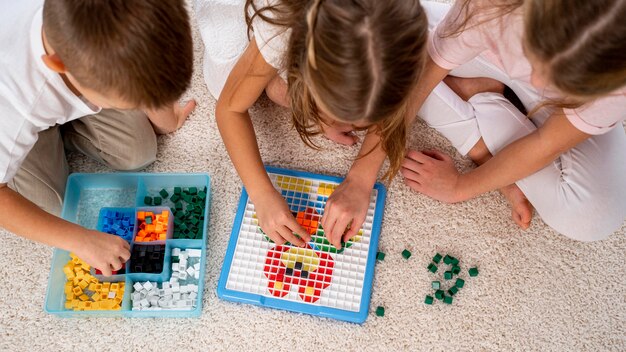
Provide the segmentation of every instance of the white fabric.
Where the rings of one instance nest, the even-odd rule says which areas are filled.
[[[45,53],[42,40],[42,1],[16,1],[2,0],[0,18],[3,28],[0,34],[0,183],[7,183],[16,173],[22,162],[37,140],[39,132],[57,124],[61,124],[100,111],[92,109],[78,97],[70,91],[59,75],[46,67],[41,58]]]
[[[248,43],[244,13],[245,0],[195,0],[194,9],[202,40],[204,44],[204,56],[203,75],[210,93],[217,99],[221,92],[230,72],[245,49]]]
[[[466,155],[477,142],[480,138],[480,134],[477,128],[477,123],[472,113],[474,109],[456,95],[445,83],[441,82],[435,88],[432,94],[426,99],[417,116],[430,118],[426,122],[447,138],[462,155]],[[443,19],[450,8],[448,4],[440,3],[429,1],[420,1],[427,15],[428,21],[429,33],[433,31],[439,22]],[[451,115],[455,117],[452,124],[448,127],[448,122],[444,119],[437,119],[438,116],[444,116]],[[459,118],[468,117],[466,121],[460,121]]]
[[[204,79],[211,94],[218,100],[220,94],[231,71],[246,48],[249,42],[247,35],[247,26],[245,22],[244,11],[245,0],[195,0],[195,9],[198,24],[205,49],[204,58]],[[286,78],[282,68],[283,58],[288,46],[290,31],[278,26],[270,24],[257,17],[253,21],[253,32],[249,34],[254,37],[260,52],[267,63],[278,70],[281,77]],[[276,3],[276,0],[256,0],[257,8],[261,8]],[[271,16],[271,12],[266,11],[265,16]]]
[[[557,160],[536,173],[516,182],[538,213],[547,224],[564,235],[577,240],[592,241],[606,238],[623,224],[626,214],[626,135],[623,128],[615,128],[604,134],[595,136],[564,153]],[[549,109],[540,110],[531,121],[500,94],[484,93],[476,95],[466,103],[442,82],[429,97],[418,114],[427,124],[442,133],[462,154],[466,154],[475,144],[482,137],[493,156],[514,141],[529,134],[544,123],[551,113]],[[530,109],[542,101],[542,95],[524,81],[511,78],[499,68],[481,56],[453,70],[450,75],[461,77],[487,77],[495,79],[510,87],[520,99],[526,108]],[[438,4],[434,7],[424,4],[431,21],[440,18],[446,9]]]

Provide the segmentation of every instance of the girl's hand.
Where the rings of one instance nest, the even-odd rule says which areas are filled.
[[[86,229],[84,234],[78,234],[77,237],[81,239],[77,247],[72,251],[81,259],[90,265],[100,270],[104,276],[111,276],[113,271],[121,269],[126,261],[130,258],[130,244],[123,239],[117,236],[96,231]]]
[[[447,155],[441,152],[434,150],[425,150],[421,152],[410,150],[402,163],[402,167],[401,172],[405,179],[405,183],[414,190],[437,200],[448,203],[453,203],[461,201],[458,183],[460,175],[456,168],[452,159]]]
[[[321,223],[328,241],[339,250],[342,246],[342,242],[346,242],[357,234],[366,218],[372,190],[370,186],[356,180],[347,177],[333,192],[327,201]]]
[[[292,244],[303,248],[311,239],[310,235],[299,225],[293,216],[284,198],[276,191],[264,195],[262,199],[255,201],[255,207],[259,223],[259,225],[265,234],[277,244],[281,245],[288,241]]]
[[[337,143],[344,145],[351,146],[358,142],[358,137],[354,133],[354,127],[350,124],[338,122],[333,121],[322,116],[321,127],[324,133],[325,137]]]

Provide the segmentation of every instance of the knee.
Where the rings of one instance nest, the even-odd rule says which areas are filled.
[[[58,217],[60,217],[62,212],[62,202],[55,198],[50,198],[50,200],[44,203],[40,204],[37,204],[41,207],[40,208],[49,213]]]
[[[624,198],[618,199],[614,196],[610,199],[606,197],[598,197],[579,202],[572,206],[568,206],[548,224],[554,229],[565,236],[578,241],[587,242],[597,241],[605,239],[621,228],[626,217],[626,207]]]
[[[21,170],[16,177],[7,184],[8,187],[36,205],[43,210],[55,216],[60,216],[62,211],[62,205],[64,193],[64,186],[60,189],[54,189],[54,186],[47,184],[39,179],[31,176],[32,175]]]
[[[119,171],[136,171],[144,168],[151,164],[156,160],[157,152],[157,145],[156,136],[154,133],[150,136],[146,136],[138,140],[127,147],[125,152],[118,155],[110,155],[103,156],[109,167]]]
[[[265,90],[267,96],[275,103],[281,106],[286,107],[290,107],[289,101],[287,95],[288,91],[287,89],[287,85],[281,77],[277,76],[268,84]]]

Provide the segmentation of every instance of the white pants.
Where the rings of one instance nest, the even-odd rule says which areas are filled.
[[[622,126],[618,126],[605,134],[594,136],[561,155],[558,159],[536,173],[516,182],[546,224],[567,237],[582,241],[591,241],[604,239],[621,227],[626,217],[626,134]],[[464,155],[482,138],[493,156],[512,142],[533,132],[544,123],[551,113],[548,109],[543,109],[529,119],[500,94],[492,93],[482,93],[474,96],[466,103],[449,88],[441,82],[433,91],[418,114],[427,124],[440,132]],[[451,75],[461,77],[486,77],[496,79],[511,88],[530,112],[542,99],[540,95],[530,84],[512,79],[500,69],[479,56],[470,62],[452,71]],[[422,2],[429,16],[429,21],[438,22],[445,14],[448,6],[427,2]]]

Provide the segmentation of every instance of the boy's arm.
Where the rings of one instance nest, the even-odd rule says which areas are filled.
[[[92,266],[101,270],[105,276],[111,276],[111,270],[118,270],[130,258],[129,244],[119,237],[84,228],[45,212],[34,204],[9,188],[4,184],[0,184],[0,227],[25,238],[63,249],[74,253],[83,260]]]
[[[267,235],[278,244],[282,244],[286,240],[301,247],[305,245],[303,239],[309,242],[310,236],[296,221],[289,209],[286,202],[273,186],[265,170],[259,150],[253,125],[247,109],[253,105],[272,79],[276,76],[276,71],[273,67],[266,63],[258,48],[255,40],[251,40],[247,48],[231,72],[216,105],[216,122],[228,153],[251,198],[255,205],[260,226]],[[296,237],[293,233],[299,234],[300,238]]]
[[[152,124],[154,129],[157,134],[167,134],[175,131],[181,127],[196,107],[196,103],[193,99],[189,101],[182,107],[177,102],[160,109],[145,109],[145,112]]]

